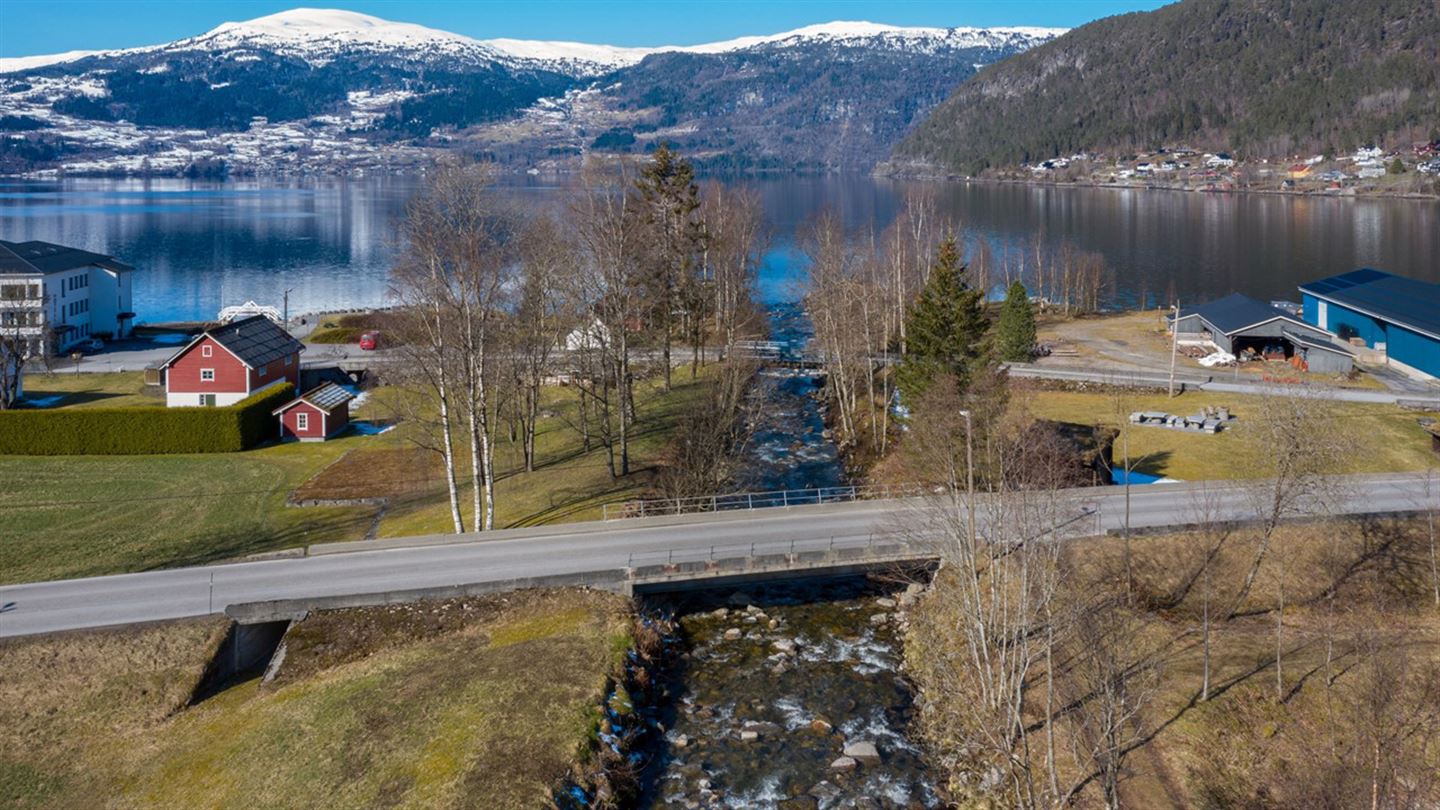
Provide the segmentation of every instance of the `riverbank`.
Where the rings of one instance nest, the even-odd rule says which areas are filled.
[[[543,807],[569,776],[591,773],[601,706],[632,645],[632,616],[627,599],[581,590],[521,591],[481,598],[316,613],[291,628],[284,641],[284,655],[268,682],[247,679],[191,707],[187,705],[226,629],[224,620],[200,620],[0,641],[6,699],[0,702],[0,803],[8,807],[359,807],[392,806],[522,808]]]

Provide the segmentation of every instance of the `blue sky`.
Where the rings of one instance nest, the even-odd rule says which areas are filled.
[[[156,44],[199,34],[223,22],[253,18],[299,6],[347,9],[399,21],[411,22],[479,38],[503,37],[570,40],[631,46],[698,43],[780,31],[839,19],[906,25],[955,26],[1023,25],[1073,27],[1104,16],[1159,7],[1161,0],[1024,0],[1004,3],[978,0],[608,0],[296,0],[287,3],[270,0],[0,0],[0,57],[35,55],[78,49],[104,49]]]

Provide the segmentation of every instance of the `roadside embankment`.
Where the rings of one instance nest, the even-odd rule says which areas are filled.
[[[128,807],[358,807],[381,806],[519,808],[545,806],[572,775],[593,773],[602,704],[622,672],[635,632],[629,601],[609,593],[569,589],[525,591],[481,597],[313,613],[290,627],[264,680],[254,676],[186,707],[228,628],[224,621],[182,622],[29,638],[0,644],[6,699],[0,709],[0,804],[22,808],[83,806]]]

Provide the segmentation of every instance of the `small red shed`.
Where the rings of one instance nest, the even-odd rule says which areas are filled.
[[[297,439],[301,441],[323,441],[340,433],[349,425],[348,404],[355,396],[337,384],[326,382],[272,412],[280,419],[280,435],[282,439]]]

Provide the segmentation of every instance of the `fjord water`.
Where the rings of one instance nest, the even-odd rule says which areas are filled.
[[[397,253],[405,204],[423,178],[389,175],[358,178],[243,179],[217,183],[171,179],[69,179],[45,182],[0,180],[0,238],[15,241],[42,239],[113,255],[136,266],[135,307],[143,322],[210,318],[222,307],[252,299],[277,305],[288,288],[292,313],[384,304],[390,267]],[[1143,292],[1153,299],[1172,290],[1187,302],[1238,291],[1264,298],[1294,297],[1297,283],[1366,265],[1429,281],[1440,281],[1440,202],[1432,200],[1367,199],[935,182],[940,207],[970,234],[984,236],[998,257],[1032,266],[1035,239],[1047,253],[1066,240],[1105,257],[1115,276],[1107,295],[1113,303],[1134,304]],[[762,278],[762,294],[771,302],[794,298],[804,269],[795,252],[796,237],[807,220],[828,207],[850,227],[884,226],[899,208],[906,190],[919,185],[853,176],[748,178],[763,197],[775,247]],[[507,182],[508,193],[525,200],[560,202],[564,185],[541,177]]]

